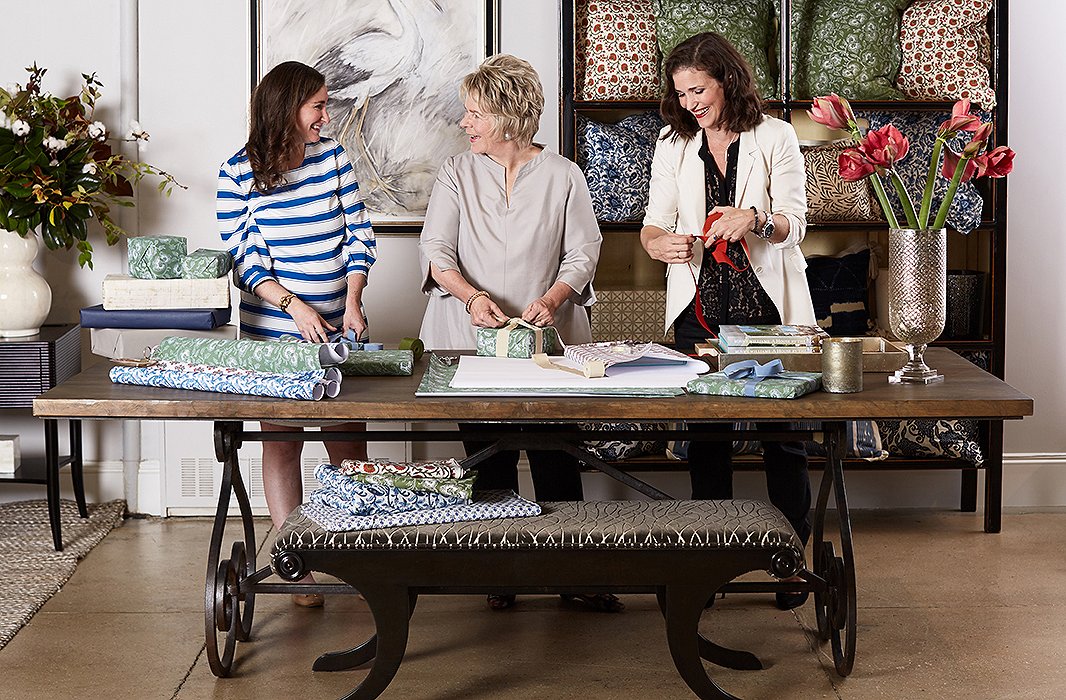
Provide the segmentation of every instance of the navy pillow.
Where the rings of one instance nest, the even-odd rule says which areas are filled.
[[[840,256],[814,256],[807,259],[806,273],[818,324],[833,336],[856,336],[865,335],[869,328],[869,313],[867,308],[870,260],[870,249],[866,248],[857,252]]]
[[[578,114],[577,121],[577,162],[584,172],[592,198],[594,211],[599,220],[614,222],[642,220],[647,206],[651,163],[658,134],[664,124],[658,112],[645,112],[626,117],[615,124],[600,123]]]

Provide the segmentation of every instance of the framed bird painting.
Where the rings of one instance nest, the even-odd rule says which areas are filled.
[[[445,159],[468,148],[468,140],[458,125],[464,110],[457,91],[463,76],[473,71],[486,57],[498,51],[499,17],[497,0],[250,0],[252,25],[252,87],[273,65],[295,59],[316,68],[326,77],[331,121],[321,133],[342,143],[350,158],[374,227],[379,233],[419,233],[438,169]]]

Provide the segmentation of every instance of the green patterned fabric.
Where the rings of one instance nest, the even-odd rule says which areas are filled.
[[[295,373],[323,369],[319,359],[320,345],[311,343],[247,340],[237,340],[168,336],[162,340],[152,354],[152,359],[174,361],[223,367],[239,368],[272,373]]]
[[[498,340],[501,334],[505,332],[507,342],[506,355],[498,355],[512,358],[529,359],[536,353],[559,354],[563,349],[557,331],[554,327],[549,326],[542,329],[541,347],[537,347],[536,340],[536,333],[533,329],[522,326],[501,329],[485,328],[478,328],[476,332],[477,354],[483,356],[497,356],[498,350]]]
[[[753,389],[755,398],[793,399],[818,390],[821,386],[821,373],[783,371],[778,375],[755,382],[748,379],[730,379],[721,372],[711,373],[690,381],[686,387],[689,393],[729,396],[750,396]]]
[[[705,0],[657,0],[656,31],[659,46],[665,61],[671,50],[686,39],[698,33],[712,31],[723,35],[750,62],[759,93],[765,99],[772,99],[778,96],[776,67],[770,64],[770,47],[776,44],[777,37],[774,27],[774,8],[772,0],[718,0],[712,3]]]
[[[139,279],[176,279],[181,277],[182,261],[187,256],[187,238],[178,236],[145,236],[127,238],[129,275]]]
[[[180,269],[181,277],[188,279],[212,279],[224,276],[230,271],[232,257],[229,252],[224,251],[200,248],[181,260]]]
[[[342,374],[352,376],[409,376],[413,374],[414,354],[411,350],[356,350],[350,352],[348,358],[338,366]]]
[[[850,100],[900,100],[905,98],[895,85],[901,62],[899,39],[902,12],[910,0],[792,0],[793,96],[802,100],[835,92]]]
[[[417,477],[390,473],[372,474],[344,473],[344,476],[357,482],[380,485],[392,488],[399,488],[414,491],[432,492],[447,496],[471,499],[477,472],[473,472],[468,476],[462,479]]]

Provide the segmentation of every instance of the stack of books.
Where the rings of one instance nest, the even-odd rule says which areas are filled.
[[[819,352],[822,340],[829,337],[828,333],[818,326],[798,325],[721,325],[719,335],[719,345],[723,352],[734,352],[775,354],[788,353],[806,353]]]

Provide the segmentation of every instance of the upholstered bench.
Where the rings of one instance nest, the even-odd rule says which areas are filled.
[[[321,656],[314,670],[342,670],[375,661],[366,678],[345,698],[368,700],[383,692],[394,676],[405,654],[410,618],[419,593],[541,592],[546,593],[607,591],[656,594],[665,617],[669,647],[678,672],[699,698],[733,698],[708,677],[700,658],[729,668],[761,669],[755,655],[718,646],[699,634],[698,623],[707,602],[721,586],[747,572],[765,570],[782,579],[804,569],[802,543],[782,514],[771,505],[755,500],[693,501],[544,502],[541,516],[346,532],[327,532],[297,509],[289,517],[273,545],[272,567],[284,579],[294,581],[313,571],[334,575],[362,593],[373,614],[378,634],[357,647]]]

